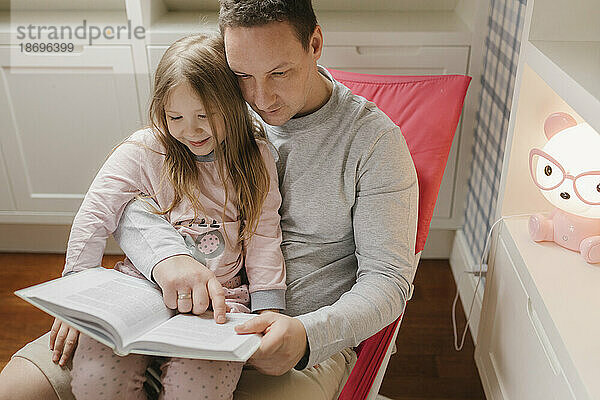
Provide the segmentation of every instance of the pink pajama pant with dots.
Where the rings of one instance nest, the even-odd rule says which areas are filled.
[[[146,399],[146,395],[143,387],[146,369],[153,358],[152,356],[133,354],[122,357],[118,356],[108,347],[81,333],[73,359],[72,380],[72,392],[78,400],[91,399],[99,400],[106,399]],[[161,380],[163,388],[159,399],[205,399],[228,400],[233,399],[233,394],[245,363],[177,358],[169,358],[161,366]],[[241,285],[241,280],[237,277],[223,284],[226,296],[226,303],[232,308],[232,312],[248,312],[249,298],[247,285]],[[129,275],[135,275],[134,271],[126,271],[120,270]]]

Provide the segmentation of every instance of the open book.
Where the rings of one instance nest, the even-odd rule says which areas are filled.
[[[198,316],[190,314],[179,314],[165,306],[162,295],[158,287],[150,281],[132,277],[111,269],[93,268],[20,290],[15,294],[44,311],[66,322],[83,333],[110,347],[119,355],[134,353],[185,358],[236,361],[246,361],[259,347],[261,335],[237,335],[233,327],[255,316],[251,314],[227,313],[227,323],[216,324],[211,311]]]

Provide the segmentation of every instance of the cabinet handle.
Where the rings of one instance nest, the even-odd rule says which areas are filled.
[[[529,318],[532,323],[535,332],[541,344],[545,354],[555,375],[559,375],[561,372],[561,367],[558,359],[555,353],[536,312],[533,306],[531,299],[528,296],[527,301],[527,310]]]

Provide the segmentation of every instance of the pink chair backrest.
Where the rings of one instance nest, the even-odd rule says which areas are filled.
[[[462,109],[464,100],[471,78],[462,75],[416,76],[395,76],[371,75],[330,70],[334,78],[351,89],[353,93],[372,101],[398,125],[408,145],[417,173],[419,185],[419,210],[415,253],[422,251],[425,243],[449,152]],[[395,322],[362,343],[357,350],[358,360],[339,397],[340,400],[361,400],[366,398],[377,374],[400,319],[399,317]]]
[[[465,96],[471,77],[460,75],[401,76],[371,75],[329,70],[335,79],[351,89],[353,93],[361,96],[375,103],[400,129],[407,143],[416,168],[419,185],[419,207],[417,236],[415,253],[420,252],[424,246],[451,145],[460,116]]]

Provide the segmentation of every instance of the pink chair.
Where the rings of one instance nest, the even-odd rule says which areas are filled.
[[[330,70],[335,79],[350,88],[352,92],[374,102],[383,111],[399,126],[407,143],[416,168],[419,185],[419,206],[416,245],[417,263],[424,246],[442,178],[455,131],[459,120],[470,77],[461,75],[419,76],[393,76],[371,75]],[[402,318],[401,314],[396,321],[359,345],[357,349],[358,359],[356,364],[339,396],[339,400],[374,400],[377,396],[390,357],[392,353]]]

